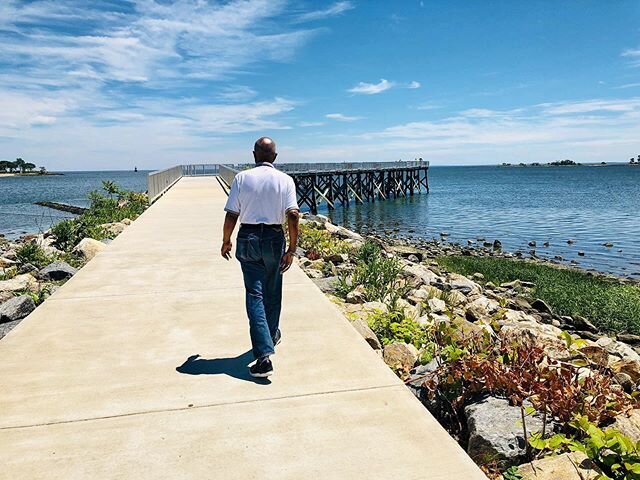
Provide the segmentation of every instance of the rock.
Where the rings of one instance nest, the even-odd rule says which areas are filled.
[[[18,261],[3,257],[0,257],[0,268],[6,268],[10,267],[19,263]]]
[[[511,406],[507,400],[493,397],[488,397],[476,403],[471,404],[464,408],[469,432],[469,439],[467,451],[471,458],[480,464],[486,464],[495,461],[502,465],[516,465],[526,458],[526,441],[524,437],[520,407]],[[542,419],[537,416],[527,416],[526,421],[527,432],[529,436],[535,432],[541,432],[543,427]],[[551,427],[547,424],[547,431],[551,431]]]
[[[1,339],[9,333],[13,328],[19,324],[21,320],[18,320],[10,322],[0,323],[0,339]]]
[[[392,344],[385,346],[383,352],[383,358],[386,364],[393,369],[405,372],[409,372],[413,367],[418,359],[419,353],[414,345],[402,343],[392,343]]]
[[[397,245],[387,247],[387,250],[399,256],[404,258],[408,258],[412,256],[416,257],[418,262],[422,261],[423,256],[423,252],[411,246]]]
[[[26,264],[21,265],[18,270],[18,274],[37,273],[38,270],[39,269],[30,263],[26,263]]]
[[[585,252],[583,251],[579,251],[578,254],[578,256],[585,256]]]
[[[0,281],[0,292],[13,292],[35,288],[37,283],[34,277],[30,274],[22,274],[8,280]]]
[[[31,313],[36,307],[35,303],[31,297],[27,295],[21,295],[23,296],[14,297],[0,305],[0,323],[10,322],[22,319]]]
[[[489,316],[498,311],[500,307],[499,303],[496,301],[488,298],[488,297],[481,295],[473,300],[472,302],[467,305],[467,313],[471,310],[472,316],[477,320],[483,317]]]
[[[430,298],[427,302],[429,308],[432,313],[434,313],[438,314],[443,313],[446,309],[446,303],[442,300],[438,298]]]
[[[324,225],[327,231],[332,234],[336,235],[341,238],[351,239],[360,241],[364,241],[363,237],[357,233],[349,230],[343,227],[337,226],[327,222]]]
[[[633,350],[633,348],[621,342],[618,342],[613,339],[609,337],[602,337],[596,341],[596,344],[604,348],[610,355],[614,355],[620,358],[627,359],[640,362],[640,355]]]
[[[39,272],[38,276],[41,280],[50,281],[57,281],[66,279],[70,278],[77,273],[77,269],[74,268],[64,262],[53,262]]]
[[[404,274],[410,277],[412,277],[423,283],[428,285],[439,282],[441,280],[440,277],[423,265],[417,264],[404,265],[403,270]]]
[[[324,261],[329,261],[337,265],[348,261],[349,258],[347,254],[341,253],[343,254],[334,254],[324,257]]]
[[[540,312],[549,313],[549,314],[553,314],[553,312],[551,308],[547,303],[540,299],[536,299],[531,305],[532,308]]]
[[[319,279],[324,277],[324,275],[322,271],[316,269],[310,268],[309,268],[305,270],[306,275],[310,278],[313,279]]]
[[[388,306],[382,302],[376,301],[366,302],[362,304],[362,310],[368,313],[378,312],[387,313],[388,311]]]
[[[529,241],[528,244],[531,247],[536,247],[537,243],[536,241]]]
[[[602,471],[584,454],[580,452],[572,452],[554,456],[547,457],[518,466],[518,472],[523,480],[598,480],[603,475]]]
[[[595,364],[603,367],[607,367],[609,363],[609,355],[605,349],[597,345],[589,345],[579,348],[579,352]]]
[[[590,321],[585,318],[580,316],[571,317],[571,324],[578,330],[591,331],[589,332],[598,333],[598,328],[593,325]]]
[[[457,290],[451,290],[448,294],[449,301],[452,306],[457,306],[466,302],[467,298],[461,291]]]
[[[132,224],[133,223],[131,219],[127,218],[125,218],[120,222],[127,226]]]
[[[609,366],[616,373],[623,373],[627,375],[631,378],[634,383],[640,382],[640,362],[632,360],[626,358],[611,362]]]
[[[351,322],[352,326],[354,327],[373,349],[378,350],[382,348],[381,344],[377,337],[366,322],[362,319],[359,318]]]
[[[336,289],[336,283],[339,277],[335,276],[329,276],[331,277],[316,278],[312,279],[313,283],[317,285],[320,290],[325,293],[335,293]]]
[[[407,258],[407,260],[413,263],[419,263],[420,261],[420,259],[415,255],[409,255]]]
[[[100,225],[104,230],[113,235],[118,235],[123,232],[126,228],[127,226],[125,223],[121,222],[111,222],[113,223],[108,223]]]
[[[632,393],[636,386],[636,385],[633,381],[630,376],[625,373],[619,372],[621,373],[614,374],[613,377],[616,383],[617,383],[623,388],[626,393]]]
[[[617,336],[617,340],[633,346],[640,346],[640,336],[632,334],[618,334]]]
[[[73,250],[74,253],[77,253],[84,257],[87,261],[90,260],[97,254],[105,248],[107,248],[105,244],[97,240],[87,237],[80,241]]]
[[[357,303],[364,303],[366,299],[365,288],[361,285],[359,285],[346,295],[346,302],[354,304]]]
[[[455,328],[453,335],[454,339],[460,342],[478,337],[484,336],[487,329],[481,325],[470,322],[467,320],[460,317],[455,317],[450,322]],[[492,327],[486,327],[489,329]]]
[[[492,243],[492,248],[495,250],[500,250],[502,249],[502,245],[501,241],[497,240],[494,240],[493,245]]]
[[[633,409],[627,414],[622,414],[617,416],[614,423],[610,427],[616,429],[636,443],[640,440],[640,409]]]
[[[472,279],[476,281],[480,281],[485,279],[485,276],[481,273],[477,272],[472,275]]]
[[[466,277],[458,274],[449,274],[449,284],[452,289],[461,291],[466,294],[473,292],[480,291],[479,285],[474,282]]]
[[[539,323],[528,315],[520,313],[519,317],[526,320],[502,320],[498,322],[503,326],[499,333],[501,337],[508,341],[532,343],[544,349],[547,354],[552,358],[558,360],[567,360],[572,357],[564,341],[561,337],[562,330],[552,325]],[[511,316],[513,319],[514,315],[507,315],[507,317]]]

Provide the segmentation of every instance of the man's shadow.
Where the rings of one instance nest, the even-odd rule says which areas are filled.
[[[177,372],[190,375],[218,375],[223,374],[238,379],[261,384],[271,384],[269,378],[258,378],[252,377],[249,373],[248,364],[253,361],[253,355],[251,350],[250,350],[238,356],[233,357],[210,359],[200,358],[199,354],[189,356],[184,363],[176,368]]]

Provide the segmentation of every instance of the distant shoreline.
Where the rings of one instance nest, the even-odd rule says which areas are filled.
[[[49,172],[45,173],[0,173],[0,178],[3,177],[31,177],[52,176],[59,176],[64,175],[63,173]]]

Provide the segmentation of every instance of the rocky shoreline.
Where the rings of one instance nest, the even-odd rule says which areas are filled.
[[[468,277],[448,271],[434,260],[449,255],[518,258],[515,254],[502,251],[499,242],[464,246],[434,241],[419,242],[386,238],[378,235],[367,237],[335,225],[322,215],[305,215],[302,221],[303,229],[314,242],[313,252],[298,249],[299,264],[307,274],[333,301],[355,328],[491,478],[566,479],[596,478],[602,465],[581,451],[549,446],[547,438],[553,435],[556,442],[587,442],[571,424],[571,415],[584,415],[595,429],[613,427],[634,442],[640,441],[640,409],[635,399],[640,393],[640,336],[627,334],[607,336],[586,318],[557,315],[544,301],[531,297],[533,284],[519,280],[498,285],[488,282],[478,273]],[[383,257],[400,265],[392,288],[402,292],[392,308],[384,298],[371,302],[366,285],[349,283],[361,266],[352,249],[362,248],[367,240],[380,245]],[[545,382],[567,392],[565,396],[583,401],[560,407],[561,401],[545,389]],[[516,351],[538,359],[517,375],[519,358]],[[322,230],[329,234],[328,255],[317,255]],[[546,381],[537,383],[526,377],[532,368]],[[583,405],[585,400],[601,403],[598,414]],[[628,279],[602,275],[623,284],[633,282]],[[344,242],[345,252],[332,251],[339,242]],[[501,363],[504,355],[509,356],[514,365]],[[549,263],[534,257],[527,262]],[[511,379],[512,385],[499,381],[502,377]],[[454,390],[456,397],[444,399]],[[541,448],[533,453],[533,443]],[[308,246],[301,237],[301,246]]]
[[[56,237],[49,231],[39,234],[24,235],[16,240],[0,239],[0,340],[5,336],[39,305],[43,302],[108,244],[114,238],[132,223],[128,218],[121,221],[99,225],[113,238],[107,238],[100,241],[87,237],[82,240],[69,252],[65,252],[55,247]]]

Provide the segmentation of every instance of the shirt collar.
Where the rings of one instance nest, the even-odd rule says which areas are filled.
[[[256,163],[256,166],[268,166],[272,168],[275,168],[273,164],[269,162],[259,162],[261,163]]]

